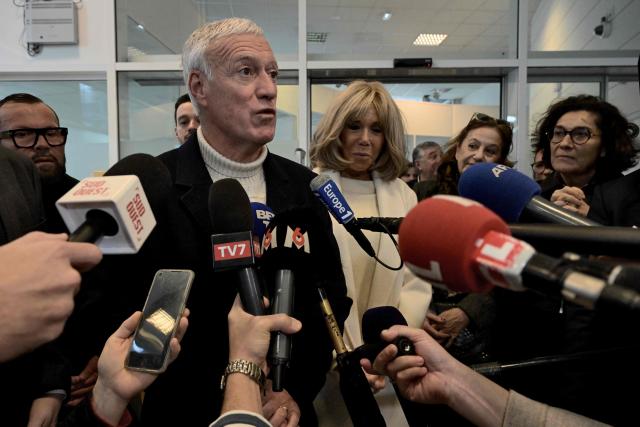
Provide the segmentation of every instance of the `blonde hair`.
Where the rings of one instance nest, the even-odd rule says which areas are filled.
[[[341,172],[348,169],[351,162],[343,156],[340,135],[349,122],[359,120],[364,117],[370,108],[375,112],[384,135],[385,142],[379,155],[370,171],[377,171],[382,179],[389,181],[398,177],[405,165],[404,140],[404,124],[400,110],[388,92],[380,82],[353,81],[345,91],[339,94],[320,121],[312,139],[310,150],[310,158],[313,166],[323,169],[329,169]]]
[[[189,76],[193,70],[202,71],[210,81],[214,78],[211,63],[207,54],[210,46],[219,40],[232,35],[245,34],[250,34],[258,36],[264,36],[263,30],[254,21],[243,18],[229,18],[211,22],[206,24],[198,28],[192,33],[184,44],[182,56],[183,76],[192,103],[197,110],[198,105],[195,101],[189,86]]]

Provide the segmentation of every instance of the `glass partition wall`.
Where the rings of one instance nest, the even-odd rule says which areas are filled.
[[[47,87],[65,87],[57,82],[77,80],[69,105],[61,104],[62,120],[76,121],[83,142],[69,165],[78,177],[106,167],[126,155],[140,151],[156,154],[175,147],[173,108],[176,98],[186,90],[181,78],[180,55],[183,43],[193,30],[207,21],[234,16],[251,18],[263,27],[285,77],[279,81],[277,138],[268,146],[274,152],[300,162],[299,152],[307,152],[309,140],[327,100],[353,79],[375,79],[384,82],[403,109],[407,123],[407,149],[428,138],[443,143],[470,117],[469,111],[478,110],[509,119],[514,125],[515,142],[512,157],[517,167],[528,174],[530,132],[541,112],[556,98],[579,92],[598,94],[618,105],[633,121],[638,121],[637,59],[640,52],[640,28],[633,20],[640,15],[640,0],[396,0],[392,2],[349,0],[111,0],[104,2],[83,2],[78,7],[81,42],[79,47],[46,47],[42,55],[24,61],[7,45],[8,54],[0,58],[0,96],[14,92],[17,84],[25,83],[24,91],[38,92],[34,79]],[[3,16],[17,17],[6,26],[18,35],[21,27],[20,4],[8,2],[0,7]],[[432,67],[394,67],[394,59],[430,58]],[[86,70],[102,77],[86,82],[76,76]],[[52,92],[41,92],[45,98],[56,98]],[[78,111],[65,111],[75,103]],[[97,40],[106,42],[93,50]]]

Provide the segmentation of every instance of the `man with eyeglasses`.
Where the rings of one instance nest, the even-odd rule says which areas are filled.
[[[75,185],[78,180],[66,174],[66,166],[65,148],[68,132],[67,128],[59,127],[59,119],[55,111],[41,99],[30,94],[22,93],[15,93],[0,100],[0,144],[6,148],[14,150],[30,159],[34,164],[41,178],[42,187],[43,203],[47,220],[43,231],[54,232],[68,232],[55,206],[55,201]]]
[[[96,370],[94,354],[99,350],[99,342],[104,340],[96,327],[101,311],[98,301],[102,291],[96,280],[96,272],[91,278],[83,277],[83,282],[92,281],[88,286],[84,286],[76,297],[74,315],[67,323],[61,339],[32,355],[27,355],[27,362],[17,361],[15,365],[7,377],[1,376],[9,388],[14,384],[19,384],[15,396],[16,405],[9,405],[16,414],[23,413],[26,395],[32,400],[30,412],[27,404],[26,415],[30,415],[30,422],[44,425],[56,417],[68,390],[74,400],[89,392],[95,380],[93,374]],[[55,111],[40,98],[26,93],[14,93],[0,100],[0,145],[31,160],[41,180],[42,206],[47,220],[37,228],[50,233],[69,232],[55,206],[55,202],[79,181],[66,174],[65,144],[67,140],[68,130],[62,126]],[[16,418],[16,425],[23,424],[24,420]],[[73,384],[70,388],[70,378]]]

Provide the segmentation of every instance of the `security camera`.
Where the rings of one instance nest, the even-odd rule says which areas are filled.
[[[609,16],[603,16],[601,19],[601,23],[595,27],[593,31],[594,35],[598,37],[603,39],[609,37],[612,31],[612,24]]]

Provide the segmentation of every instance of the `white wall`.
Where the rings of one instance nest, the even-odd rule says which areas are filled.
[[[68,70],[73,71],[96,70],[105,70],[108,64],[112,64],[115,59],[113,48],[113,35],[115,31],[113,12],[113,0],[84,0],[77,6],[79,45],[57,46],[51,45],[43,47],[42,53],[31,58],[26,51],[23,35],[23,16],[24,8],[15,6],[11,0],[0,1],[0,14],[2,21],[0,28],[0,71],[22,71],[30,69],[40,69],[48,71]]]

